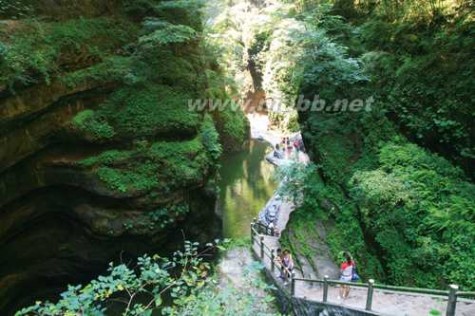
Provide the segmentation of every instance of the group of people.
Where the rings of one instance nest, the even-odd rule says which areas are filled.
[[[283,280],[285,286],[291,277],[292,272],[294,268],[294,263],[290,251],[286,249],[283,251],[279,248],[276,253],[275,262],[280,268],[279,274],[279,278]],[[356,264],[349,252],[342,252],[342,261],[340,265],[340,281],[347,282],[357,282],[360,278],[357,272]],[[345,284],[340,286],[338,299],[344,299],[348,298],[350,291],[350,286]]]
[[[279,248],[274,259],[275,263],[280,267],[279,278],[283,280],[285,286],[288,282],[288,281],[291,277],[292,271],[294,267],[294,263],[292,257],[289,250],[285,249],[283,251]]]
[[[275,145],[274,157],[281,159],[287,158],[288,160],[291,156],[293,151],[296,155],[297,158],[298,156],[300,151],[305,152],[304,147],[302,139],[300,137],[296,137],[292,140],[288,137],[283,137],[281,141],[282,142]]]

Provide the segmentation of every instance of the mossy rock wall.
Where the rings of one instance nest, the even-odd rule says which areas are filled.
[[[231,139],[236,144],[242,143],[246,135],[245,119],[241,113],[236,114],[239,124],[232,130],[221,129],[217,131],[218,120],[204,111],[191,111],[187,101],[206,97],[207,89],[214,84],[209,79],[210,72],[219,77],[212,55],[203,44],[200,10],[194,3],[185,4],[168,1],[19,1],[18,6],[3,7],[0,14],[5,19],[0,22],[0,251],[0,310],[10,313],[20,306],[33,303],[35,299],[52,298],[54,294],[65,290],[66,283],[84,282],[104,270],[108,262],[119,259],[123,250],[130,259],[146,251],[167,252],[185,238],[205,243],[219,235],[220,225],[214,214],[215,195],[213,185],[223,141]],[[24,291],[31,284],[38,284],[29,294]],[[224,90],[224,85],[211,88]]]

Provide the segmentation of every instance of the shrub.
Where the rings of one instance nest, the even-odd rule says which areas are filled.
[[[61,294],[61,298],[57,303],[45,302],[38,302],[34,305],[23,309],[17,312],[16,316],[29,315],[95,315],[99,316],[106,315],[108,308],[112,305],[116,313],[123,315],[152,315],[153,310],[158,310],[165,315],[175,315],[182,307],[184,302],[195,301],[200,290],[213,280],[207,276],[211,267],[209,263],[204,261],[203,256],[212,252],[217,248],[224,249],[225,242],[217,241],[213,244],[209,244],[203,249],[198,248],[199,244],[186,241],[183,250],[175,252],[171,258],[164,258],[158,255],[151,256],[145,255],[137,259],[137,267],[130,267],[123,263],[116,265],[110,264],[107,275],[100,276],[85,286],[69,286],[67,291]],[[166,297],[171,299],[167,307],[164,302]]]

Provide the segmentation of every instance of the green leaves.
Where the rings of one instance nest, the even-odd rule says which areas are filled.
[[[151,33],[140,37],[139,39],[139,43],[152,46],[159,45],[164,45],[178,43],[183,43],[191,40],[197,38],[197,32],[192,28],[188,26],[184,25],[177,25],[164,21],[157,19],[149,19],[144,22],[144,27],[147,31],[151,31]]]
[[[111,55],[113,51],[130,40],[138,29],[127,21],[118,21],[107,18],[98,18],[96,19],[75,19],[67,21],[57,22],[24,21],[18,22],[21,26],[16,31],[5,34],[1,31],[4,49],[0,56],[0,85],[5,84],[12,86],[19,82],[25,84],[37,83],[44,80],[48,82],[59,74],[63,67],[78,62],[78,57],[96,59]],[[114,37],[107,37],[113,32]],[[102,40],[106,36],[108,40]]]
[[[69,286],[67,291],[63,292],[60,299],[57,303],[45,302],[38,302],[34,305],[23,309],[17,312],[16,316],[28,315],[49,316],[79,315],[98,316],[106,315],[107,310],[104,306],[114,306],[114,312],[121,311],[120,316],[151,315],[152,311],[164,308],[163,295],[171,294],[172,302],[161,312],[165,314],[175,314],[176,310],[181,308],[183,302],[195,300],[197,290],[212,280],[202,273],[210,270],[209,264],[203,261],[203,256],[226,244],[218,240],[208,246],[201,248],[199,244],[195,242],[185,241],[184,250],[175,252],[174,256],[170,259],[155,256],[151,257],[147,255],[138,258],[136,267],[123,264],[115,265],[111,263],[107,274],[99,277],[85,286]]]
[[[72,123],[72,128],[81,133],[87,135],[86,138],[90,138],[95,141],[100,141],[112,138],[116,134],[112,126],[100,116],[95,114],[94,110],[85,110],[80,112],[73,118]]]
[[[204,148],[206,149],[210,157],[214,161],[218,161],[218,160],[222,153],[222,147],[220,143],[219,135],[216,129],[212,119],[210,115],[206,114],[204,120],[201,130],[201,137]]]
[[[317,7],[315,11],[303,11],[300,17],[306,24],[306,31],[297,33],[300,52],[297,71],[300,75],[300,93],[311,95],[318,93],[323,99],[354,98],[373,94],[378,105],[369,113],[299,113],[307,147],[321,166],[321,173],[326,185],[316,185],[305,191],[308,196],[304,200],[316,200],[314,208],[325,206],[326,211],[336,205],[337,211],[330,211],[336,221],[336,228],[329,238],[332,249],[339,251],[351,241],[350,247],[360,253],[369,250],[362,258],[372,275],[381,272],[380,261],[386,273],[385,282],[439,287],[452,281],[471,289],[474,285],[473,281],[463,277],[463,271],[474,269],[472,261],[475,248],[466,241],[474,238],[475,188],[457,165],[464,166],[465,171],[472,172],[473,118],[474,114],[472,90],[475,67],[467,46],[471,28],[466,10],[451,3],[421,4],[417,1],[371,3],[362,1],[358,4],[348,1],[349,7],[344,10],[339,4],[330,11]],[[299,223],[316,215],[309,209],[302,209],[304,215],[294,215]],[[347,21],[330,16],[336,12],[344,14]],[[435,150],[451,161],[437,156]],[[411,144],[403,135],[418,144]],[[368,255],[377,260],[368,260]]]
[[[421,286],[436,286],[444,281],[457,283],[463,286],[470,287],[475,284],[466,278],[460,278],[457,272],[467,268],[455,267],[453,262],[466,261],[471,262],[469,258],[473,255],[473,245],[466,242],[466,238],[475,239],[475,203],[474,198],[475,186],[463,181],[463,173],[444,159],[433,155],[413,144],[399,144],[389,143],[382,146],[380,153],[380,168],[372,171],[356,171],[350,183],[353,197],[361,208],[362,221],[384,251],[386,255],[387,267],[391,281],[399,284],[412,283]]]

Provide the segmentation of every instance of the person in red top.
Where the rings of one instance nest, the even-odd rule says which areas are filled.
[[[340,267],[340,281],[349,282],[353,281],[352,280],[353,274],[355,268],[355,264],[351,256],[348,252],[343,252],[344,260],[341,264]],[[347,285],[341,285],[339,293],[339,299],[346,299],[348,296],[350,291],[350,287]]]

